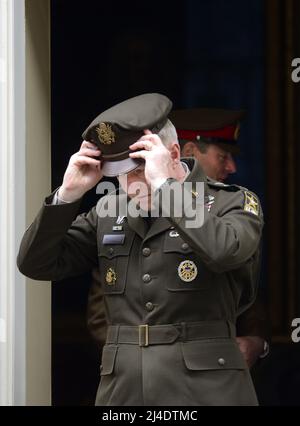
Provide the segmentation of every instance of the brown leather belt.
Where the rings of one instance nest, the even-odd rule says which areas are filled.
[[[234,337],[236,336],[235,327],[228,319],[223,321],[207,321],[188,323],[157,325],[152,325],[144,324],[137,326],[115,325],[109,325],[107,333],[106,344],[134,344],[143,347],[151,345],[164,344],[171,344],[178,340],[183,341],[188,341],[205,339],[210,338],[223,338]]]

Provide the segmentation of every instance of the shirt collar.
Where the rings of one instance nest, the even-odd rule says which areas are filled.
[[[184,181],[186,180],[190,173],[190,170],[188,166],[185,162],[181,161],[181,164],[184,169],[185,173],[185,176]]]

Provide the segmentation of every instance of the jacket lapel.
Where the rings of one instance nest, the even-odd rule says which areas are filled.
[[[170,222],[167,218],[163,217],[157,217],[153,224],[149,229],[147,234],[145,238],[145,241],[155,236],[160,233],[165,231],[171,227],[172,226]]]
[[[128,224],[133,231],[135,232],[144,240],[145,237],[147,233],[147,225],[143,217],[142,216],[134,217],[128,214],[127,220],[128,218]]]

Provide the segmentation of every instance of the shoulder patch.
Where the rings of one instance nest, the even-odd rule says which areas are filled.
[[[244,210],[258,216],[259,214],[259,202],[257,197],[252,193],[248,191],[245,191],[244,193],[245,197],[244,204]]]

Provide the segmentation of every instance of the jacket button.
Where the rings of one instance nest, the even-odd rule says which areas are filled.
[[[146,310],[150,312],[151,311],[155,308],[154,307],[153,303],[149,302],[147,302],[145,306],[146,306]]]
[[[150,282],[151,278],[152,277],[148,274],[144,274],[142,278],[143,282],[147,283]]]
[[[151,253],[151,252],[150,248],[143,248],[142,252],[143,256],[148,257]]]
[[[218,359],[218,363],[220,366],[224,366],[226,362],[225,359],[221,358]]]
[[[183,250],[187,250],[189,247],[190,246],[186,243],[183,243],[181,247],[182,247]]]
[[[111,246],[108,251],[109,251],[109,254],[113,254],[114,252],[114,250]]]

